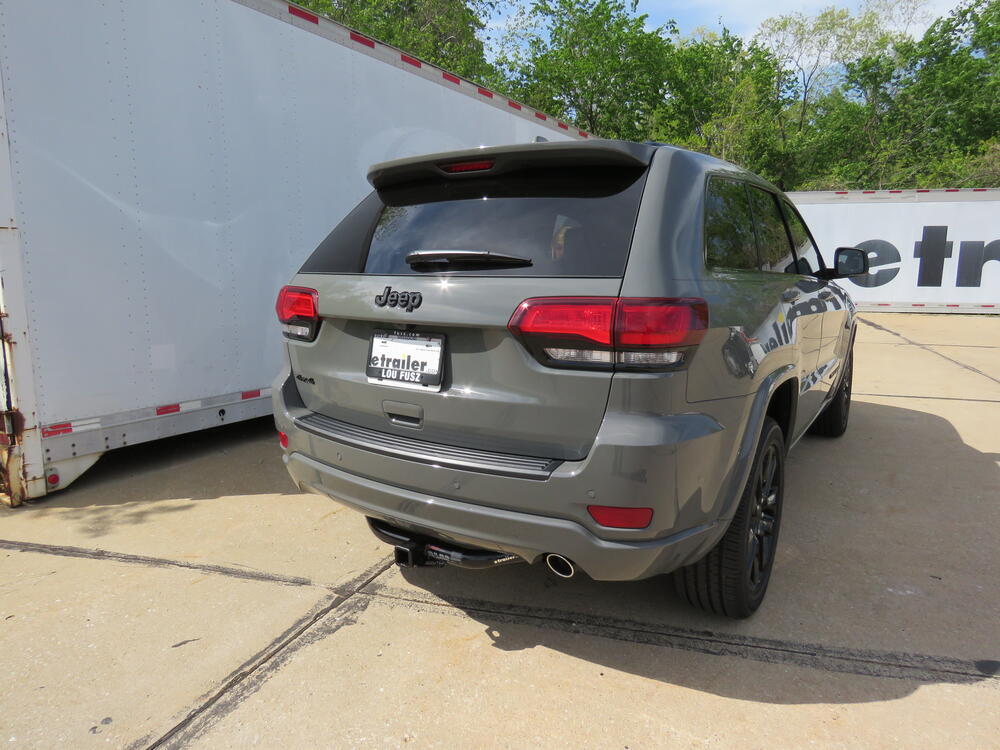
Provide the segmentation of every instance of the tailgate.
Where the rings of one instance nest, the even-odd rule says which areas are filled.
[[[315,343],[290,345],[292,370],[305,405],[311,410],[359,426],[451,445],[523,455],[573,460],[585,457],[603,419],[612,372],[546,368],[535,360],[505,327],[516,307],[524,298],[557,294],[617,296],[620,279],[519,279],[516,285],[505,278],[448,278],[361,276],[298,276],[294,282],[318,289],[322,325]],[[407,331],[422,336],[443,336],[441,390],[372,383],[366,371],[375,331]],[[421,306],[411,312],[398,308],[379,308],[373,300],[387,288],[422,295]]]
[[[435,156],[375,166],[368,176],[378,188],[329,235],[292,282],[316,293],[320,324],[314,340],[289,342],[291,366],[304,404],[312,411],[360,427],[463,448],[553,459],[577,460],[586,456],[602,421],[612,378],[611,366],[592,368],[543,364],[506,328],[520,302],[533,297],[617,297],[620,289],[645,180],[644,147],[542,144]]]

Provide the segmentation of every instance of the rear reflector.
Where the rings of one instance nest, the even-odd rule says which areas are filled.
[[[708,308],[704,300],[692,298],[545,297],[528,299],[519,304],[507,326],[543,364],[555,366],[636,369],[660,369],[683,365],[687,351],[699,344],[708,325]]]
[[[315,339],[319,324],[318,307],[318,293],[315,289],[301,287],[285,286],[280,290],[275,307],[279,321],[282,325],[285,336],[296,340],[311,341]]]
[[[279,439],[279,443],[282,448],[287,448],[289,444],[288,437],[286,433],[279,431],[278,434]]]
[[[460,162],[442,165],[439,165],[442,170],[448,173],[461,173],[477,171],[485,171],[490,169],[494,166],[495,160],[491,159],[483,159],[474,161]]]
[[[648,527],[653,517],[653,509],[644,507],[625,507],[588,505],[587,509],[592,517],[599,525],[612,528],[620,528],[639,529]]]
[[[293,5],[289,4],[288,7],[288,13],[302,19],[314,24],[319,24],[319,17]]]
[[[361,44],[370,48],[375,48],[375,41],[355,32],[350,32],[350,39],[355,42]]]

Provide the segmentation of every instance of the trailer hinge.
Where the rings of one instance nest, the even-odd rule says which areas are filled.
[[[4,411],[0,413],[0,431],[3,435],[0,435],[0,442],[4,442],[4,444],[10,444],[9,441],[14,435],[15,415],[14,411]]]

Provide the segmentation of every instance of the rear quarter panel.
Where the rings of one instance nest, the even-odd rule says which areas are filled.
[[[703,222],[706,173],[696,154],[661,149],[654,157],[643,197],[621,295],[643,297],[698,297],[706,300],[709,307],[709,329],[690,362],[686,383],[688,403],[756,394],[767,376],[797,361],[801,354],[796,325],[786,325],[787,306],[781,302],[781,293],[795,282],[795,276],[761,272],[724,273],[705,268]],[[732,176],[744,178],[747,174],[733,167]]]

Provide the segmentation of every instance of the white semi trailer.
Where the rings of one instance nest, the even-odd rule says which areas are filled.
[[[569,125],[300,8],[278,0],[106,0],[101,2],[0,0],[0,262],[3,351],[1,452],[3,500],[12,505],[67,486],[109,449],[268,414],[269,384],[280,366],[280,337],[272,305],[277,291],[331,228],[369,190],[364,177],[370,163],[448,149],[588,136]]]
[[[790,193],[827,258],[837,246],[858,246],[868,251],[871,269],[869,275],[841,281],[861,310],[893,312],[930,312],[1000,314],[1000,188],[943,189],[897,189]]]

